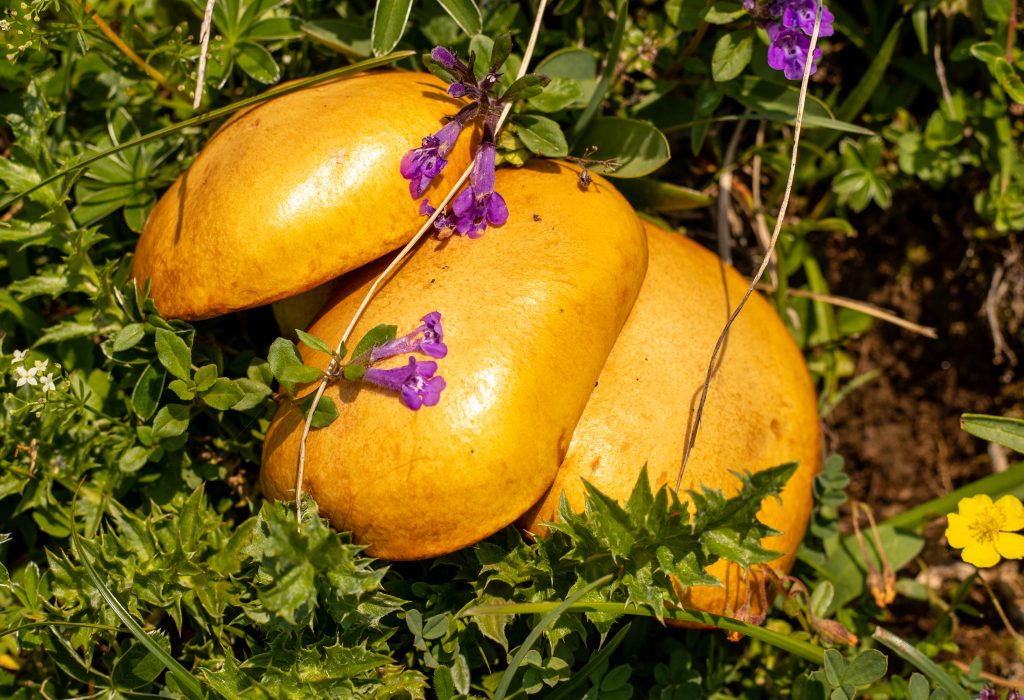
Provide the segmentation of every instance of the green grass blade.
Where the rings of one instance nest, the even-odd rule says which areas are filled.
[[[568,697],[575,697],[570,694],[579,689],[598,667],[602,663],[609,658],[623,641],[631,627],[631,623],[627,623],[616,634],[600,651],[592,656],[587,664],[565,684],[558,687],[555,692],[545,697],[545,700],[561,700]]]
[[[76,491],[71,507],[70,520],[70,530],[73,550],[85,568],[93,584],[103,599],[130,632],[154,657],[158,659],[175,679],[183,691],[190,700],[201,700],[207,696],[198,680],[182,665],[148,635],[119,600],[103,582],[86,553],[86,548],[78,533],[75,522],[75,512],[78,495]]]
[[[120,632],[122,628],[107,625],[90,623],[83,623],[64,621],[40,621],[42,622],[28,623],[0,631],[0,638],[26,630],[41,628],[50,628],[63,626],[70,627],[80,627],[110,631]]]
[[[943,516],[956,510],[960,499],[984,493],[995,499],[1005,494],[1024,491],[1024,462],[1018,462],[1004,472],[993,474],[973,482],[942,496],[905,511],[884,521],[880,525],[889,525],[899,528],[916,528],[937,517]]]
[[[817,645],[775,632],[769,629],[744,623],[728,617],[700,611],[672,608],[665,611],[664,617],[689,622],[702,624],[740,633],[763,642],[817,664],[823,664],[824,656],[824,649]],[[572,603],[567,606],[563,603],[546,602],[544,603],[514,603],[479,606],[465,611],[470,615],[500,614],[504,615],[541,613],[565,606],[564,610],[576,612],[592,612],[654,617],[653,613],[642,608],[621,603]]]
[[[493,700],[503,700],[515,675],[528,653],[542,633],[564,612],[569,609],[582,597],[591,591],[613,580],[613,575],[609,574],[595,581],[569,596],[564,601],[557,603],[552,603],[550,609],[536,612],[548,612],[530,632],[502,675],[500,683],[493,696]]]
[[[413,55],[414,51],[401,51],[377,58],[369,59],[271,89],[259,95],[243,99],[231,104],[151,132],[91,155],[45,178],[35,185],[9,198],[0,204],[0,212],[23,198],[61,178],[86,168],[90,165],[115,153],[164,137],[182,130],[227,116],[239,110],[281,95],[296,91],[331,79],[348,76],[395,62]]]
[[[907,641],[879,626],[875,630],[872,637],[913,665],[937,684],[946,690],[954,700],[971,700],[971,695],[958,683],[951,678],[946,672]]]
[[[570,140],[574,149],[578,140],[585,132],[590,123],[597,113],[610,86],[611,81],[616,69],[624,36],[626,21],[628,17],[628,0],[620,0],[617,4],[616,22],[609,48],[604,69],[589,102],[570,132]]]

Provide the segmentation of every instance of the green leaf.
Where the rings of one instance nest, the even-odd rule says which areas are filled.
[[[550,81],[548,77],[535,74],[529,74],[518,79],[509,86],[504,92],[501,99],[508,101],[513,101],[527,99],[539,95],[545,87]]]
[[[754,32],[750,30],[740,30],[722,35],[716,42],[711,62],[711,70],[713,79],[717,82],[723,82],[732,80],[739,76],[749,64],[753,54],[753,48]]]
[[[311,349],[330,355],[333,355],[333,349],[328,346],[326,342],[319,338],[302,330],[296,329],[296,332],[298,339]]]
[[[146,448],[139,446],[134,446],[123,452],[118,461],[118,468],[123,472],[129,473],[134,472],[144,466],[147,461],[149,456],[149,452]]]
[[[549,79],[548,83],[539,94],[532,97],[528,100],[528,106],[532,109],[547,113],[559,111],[577,103],[583,95],[583,88],[580,81],[567,78],[557,77]]]
[[[564,157],[568,152],[568,145],[560,127],[555,121],[543,116],[526,114],[515,117],[515,123],[516,133],[528,149],[535,154],[550,157]]]
[[[314,367],[303,365],[293,365],[285,368],[278,379],[284,384],[303,384],[315,381],[321,378],[323,375],[322,371]]]
[[[586,49],[568,48],[554,52],[538,64],[536,71],[553,79],[549,89],[559,80],[578,85],[581,92],[580,96],[566,107],[584,107],[592,96],[597,86],[597,78],[598,64],[594,53]],[[534,100],[543,99],[543,94]]]
[[[153,420],[153,436],[158,439],[171,438],[179,436],[187,430],[189,423],[189,407],[181,404],[171,404],[160,409]]]
[[[394,50],[404,33],[412,7],[412,0],[377,0],[371,32],[371,41],[374,54],[380,56]]]
[[[456,23],[467,35],[472,36],[481,32],[483,27],[482,16],[479,8],[474,0],[437,0],[440,5]]]
[[[1024,454],[1024,420],[1014,418],[975,414],[962,414],[961,419],[961,428],[970,434],[988,441],[993,442]]]
[[[512,36],[510,32],[506,31],[499,34],[492,43],[489,56],[490,68],[491,72],[498,72],[508,59],[511,53],[513,47]]]
[[[193,379],[195,390],[201,392],[206,391],[212,387],[218,376],[217,366],[211,363],[203,366],[196,370]]]
[[[132,407],[138,417],[145,421],[149,420],[157,410],[164,386],[165,371],[151,362],[140,375],[133,390],[131,400]]]
[[[316,406],[311,423],[312,428],[322,428],[327,426],[334,422],[338,417],[338,410],[332,398],[327,396],[322,396]],[[304,415],[308,415],[309,410],[312,404],[315,395],[310,395],[304,399],[299,403]]]
[[[856,686],[862,686],[869,685],[883,678],[887,670],[887,657],[879,651],[874,649],[870,649],[859,654],[850,664],[843,676],[843,682]]]
[[[824,655],[824,672],[829,685],[835,688],[839,687],[842,683],[847,670],[847,663],[840,653],[834,649],[827,649]]]
[[[237,44],[235,57],[237,64],[244,72],[257,81],[266,84],[276,83],[280,78],[280,68],[268,50],[259,44],[245,41]]]
[[[133,690],[147,685],[155,680],[164,670],[164,664],[150,652],[146,645],[135,641],[124,653],[117,657],[111,670],[111,679],[114,685],[121,689]],[[168,652],[171,647],[165,636],[154,632],[149,635],[154,641]]]
[[[369,29],[364,25],[337,19],[320,19],[304,23],[300,28],[301,32],[317,43],[330,48],[347,57],[355,59],[364,58],[372,53],[371,35]]]
[[[138,344],[145,336],[145,326],[141,323],[133,323],[123,327],[115,336],[112,347],[113,353],[122,352],[131,348]]]
[[[370,330],[364,335],[356,346],[351,357],[355,360],[370,352],[374,348],[395,339],[397,335],[397,326],[392,325],[380,324]]]
[[[367,367],[365,365],[357,364],[349,364],[344,367],[343,372],[343,376],[345,380],[354,382],[362,380],[365,375]]]
[[[712,206],[714,199],[708,195],[698,191],[668,182],[661,181],[650,178],[633,178],[616,181],[616,188],[638,209],[649,209],[660,212],[677,212]]]
[[[585,108],[570,131],[574,149],[579,145],[599,110],[610,85],[619,61],[615,60],[619,55],[622,47],[627,21],[629,16],[627,0],[620,0],[615,4],[616,22],[611,39],[608,44],[608,56],[614,60],[606,60],[604,69],[593,91]]]
[[[718,84],[721,90],[744,106],[757,113],[758,117],[772,121],[794,122],[799,91],[792,86],[774,82],[751,76],[746,76],[740,79]],[[823,101],[807,94],[803,123],[806,128],[827,128],[865,135],[874,135],[873,131],[836,119]]]
[[[200,700],[206,696],[196,678],[176,660],[142,628],[131,614],[103,582],[86,552],[74,522],[77,494],[72,502],[71,513],[72,527],[70,528],[73,550],[85,569],[92,583],[106,604],[110,607],[121,622],[143,646],[160,661],[174,679],[184,695],[190,700]]]
[[[201,394],[201,398],[205,404],[217,410],[224,411],[234,407],[245,395],[242,388],[233,380],[223,377],[219,377],[205,393]]]
[[[159,361],[172,376],[188,381],[191,377],[191,352],[187,344],[173,332],[158,327],[155,333],[155,346]]]
[[[591,170],[614,178],[634,178],[649,174],[668,162],[670,155],[669,143],[664,134],[650,123],[645,121],[616,117],[601,117],[595,119],[578,141],[579,149],[597,147],[591,157],[602,160],[613,160],[618,164],[618,168],[607,168],[599,164],[590,166]]]

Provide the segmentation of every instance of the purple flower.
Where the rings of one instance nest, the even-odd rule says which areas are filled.
[[[439,402],[441,392],[446,388],[446,382],[441,376],[435,376],[438,363],[431,361],[418,361],[410,356],[408,365],[391,369],[370,368],[365,371],[364,380],[381,387],[400,392],[402,402],[410,409],[417,410],[423,405],[434,406]]]
[[[978,696],[978,700],[999,700],[997,690],[990,688],[985,689],[981,690]]]
[[[457,120],[452,120],[435,134],[423,138],[421,147],[407,152],[401,161],[400,170],[403,177],[410,180],[410,193],[413,198],[418,198],[425,192],[433,178],[440,174],[448,162],[446,158],[454,146],[464,125]]]
[[[801,79],[803,74],[810,42],[810,38],[798,30],[784,27],[780,24],[772,23],[766,27],[771,42],[768,50],[767,59],[769,66],[774,69],[783,71],[786,78],[792,80]],[[814,73],[821,55],[820,49],[815,48],[810,73]]]
[[[504,199],[494,191],[495,181],[495,145],[485,140],[479,145],[474,160],[473,168],[470,178],[470,186],[461,191],[452,204],[452,215],[448,220],[459,233],[470,238],[477,238],[482,235],[488,224],[495,226],[502,225],[508,219],[508,210]]]
[[[434,219],[433,225],[438,232],[443,232],[455,226],[453,218],[442,213]],[[423,199],[420,204],[420,215],[429,217],[437,210],[430,203],[428,199]],[[443,238],[448,236],[441,236]]]
[[[799,28],[808,36],[812,35],[817,9],[817,0],[787,0],[781,15],[783,26],[789,28]],[[821,22],[819,28],[819,37],[831,36],[834,32],[834,15],[823,5]]]
[[[452,97],[456,98],[463,97],[467,91],[466,87],[463,83],[459,82],[454,82],[449,85],[447,90],[448,94]]]
[[[457,60],[454,54],[449,50],[440,46],[436,46],[431,52],[431,58],[436,62],[446,69],[451,70],[455,68]]]
[[[422,324],[412,332],[383,344],[372,349],[370,356],[371,364],[383,359],[406,353],[421,352],[433,358],[444,358],[447,353],[447,347],[443,341],[443,332],[440,312],[435,311],[428,314],[421,319]]]

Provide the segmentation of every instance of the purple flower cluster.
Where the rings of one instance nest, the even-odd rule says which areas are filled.
[[[420,352],[437,359],[447,356],[447,347],[443,341],[443,332],[440,312],[434,311],[421,318],[421,325],[411,332],[375,347],[366,354],[362,354],[353,360],[357,365],[365,361],[368,366],[362,376],[362,380],[386,389],[399,392],[402,402],[410,409],[417,410],[422,406],[435,406],[439,401],[441,392],[446,388],[446,381],[436,374],[439,365],[433,361],[421,361],[411,356],[407,365],[389,369],[378,368],[371,366],[382,360],[402,354]]]
[[[999,700],[999,692],[993,688],[987,688],[980,691],[979,695],[977,696],[977,700]],[[1005,700],[1021,700],[1022,696],[1017,690],[1011,689],[1006,696]]]
[[[770,41],[767,58],[770,68],[782,71],[788,80],[801,80],[806,63],[817,10],[817,0],[744,0],[743,6],[767,31]],[[819,29],[819,37],[831,36],[834,32],[834,15],[822,5],[822,14]],[[810,73],[814,73],[821,55],[820,49],[816,47],[812,59]]]
[[[477,79],[471,67],[446,48],[436,46],[431,53],[431,59],[453,76],[447,91],[453,97],[465,97],[472,100],[437,133],[423,138],[421,146],[406,153],[400,164],[401,175],[410,181],[409,190],[413,198],[421,197],[435,177],[441,173],[447,164],[447,158],[467,122],[482,116],[484,120],[484,133],[474,157],[469,186],[461,191],[451,205],[450,212],[439,214],[433,223],[443,238],[454,233],[473,239],[482,236],[488,225],[500,226],[508,219],[508,210],[503,197],[495,191],[495,152],[494,131],[502,102],[491,94],[500,77],[493,67],[482,79]],[[431,216],[437,211],[426,198],[420,202],[420,215]],[[473,64],[472,54],[468,63]]]

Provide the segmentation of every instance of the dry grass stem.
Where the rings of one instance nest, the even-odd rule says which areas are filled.
[[[201,103],[204,91],[206,67],[208,58],[208,51],[210,38],[212,31],[212,18],[215,2],[217,0],[207,0],[204,11],[203,19],[200,31],[200,50],[195,91],[193,102],[193,109],[198,109]]]
[[[704,383],[690,438],[686,445],[675,488],[679,491],[689,458],[699,433],[700,424],[717,358],[731,326],[742,311],[768,266],[780,235],[793,188],[803,122],[803,118],[814,52],[819,35],[822,9],[821,0],[816,0],[817,11],[806,58],[799,94],[795,119],[793,141],[789,171],[779,213],[769,246],[760,266],[741,301],[731,315],[717,341],[709,361]]]
[[[880,308],[871,304],[840,296],[818,293],[807,290],[786,288],[785,293],[790,296],[799,297],[827,303],[832,305],[857,311],[902,328],[916,334],[933,339],[938,339],[938,334],[935,328],[921,325],[902,318],[889,311]],[[777,291],[776,285],[758,284],[757,288],[763,291],[773,292]]]
[[[347,343],[355,327],[379,289],[416,246],[421,239],[431,230],[436,219],[445,209],[470,176],[472,169],[472,162],[414,236],[402,249],[387,267],[375,280],[361,302],[338,344],[334,352],[339,353],[342,346]],[[302,487],[304,472],[306,446],[315,411],[327,388],[332,370],[336,368],[336,362],[332,360],[316,391],[305,420],[301,436],[296,476],[295,493],[297,526],[301,531],[302,505]],[[535,48],[547,2],[547,0],[539,0],[536,16],[517,77],[522,78],[526,73]],[[495,127],[495,137],[499,133],[512,108],[512,103],[506,103]]]
[[[105,36],[130,60],[163,88],[170,92],[172,96],[176,94],[176,90],[162,73],[144,60],[130,47],[119,36],[88,3],[84,3],[84,9],[89,14],[91,19]]]

